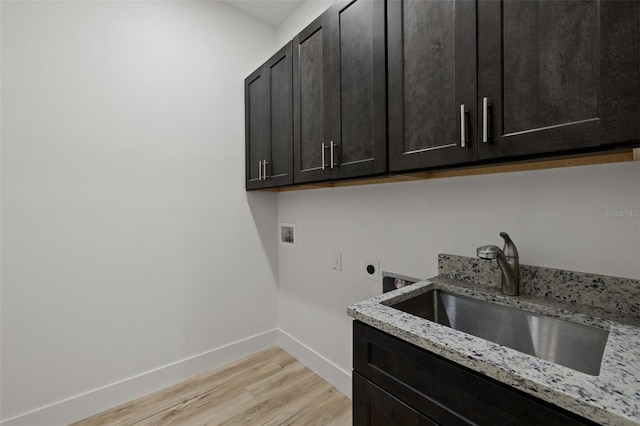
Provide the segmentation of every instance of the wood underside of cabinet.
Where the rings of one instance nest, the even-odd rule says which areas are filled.
[[[579,156],[569,156],[535,161],[519,162],[497,165],[475,167],[452,170],[400,174],[382,177],[319,183],[269,189],[265,191],[280,192],[327,188],[333,188],[390,183],[456,177],[501,173],[517,172],[581,166],[636,161],[640,161],[640,147],[628,150]]]

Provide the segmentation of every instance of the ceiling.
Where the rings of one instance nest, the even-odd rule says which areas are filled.
[[[230,6],[275,28],[279,27],[305,0],[222,0],[222,2]]]

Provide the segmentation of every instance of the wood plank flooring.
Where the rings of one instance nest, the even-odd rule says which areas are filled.
[[[75,423],[71,426],[87,426],[120,425],[124,426],[179,425],[199,426],[204,425],[271,425],[329,425],[336,426],[351,425],[351,401],[345,396],[279,347],[273,347],[201,375]]]

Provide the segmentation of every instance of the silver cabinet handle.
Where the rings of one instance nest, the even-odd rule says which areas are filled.
[[[322,166],[322,170],[325,170],[325,151],[326,147],[325,143],[322,143],[321,146],[321,156]]]
[[[460,145],[463,148],[467,147],[466,146],[466,112],[465,105],[461,103],[460,110],[460,132],[461,130]]]
[[[269,164],[270,163],[266,160],[263,160],[263,179],[266,180],[268,178],[267,173],[267,164]]]
[[[334,147],[336,146],[333,141],[331,141],[330,146],[330,168],[333,169],[335,165],[334,162]]]
[[[259,161],[259,179],[257,180],[262,180],[262,161]]]
[[[489,119],[488,115],[489,111],[488,110],[489,108],[488,97],[484,97],[483,100],[483,135],[482,137],[483,143],[488,143],[489,139],[489,128],[488,130],[489,122],[488,124]]]

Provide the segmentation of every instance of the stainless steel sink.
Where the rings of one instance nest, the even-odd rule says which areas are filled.
[[[438,290],[432,290],[425,293],[390,306],[400,310],[452,328],[578,371],[595,376],[599,375],[602,358],[609,332],[596,327],[588,326],[528,312]]]

